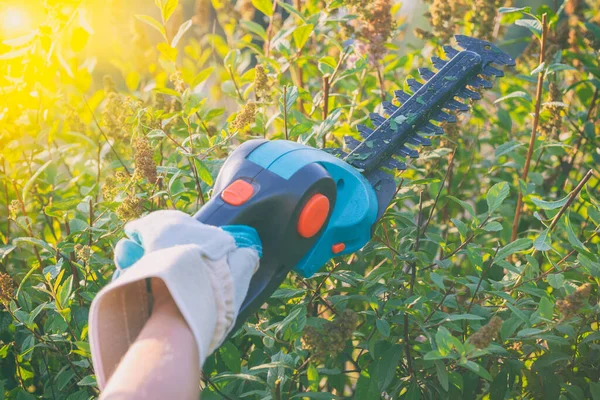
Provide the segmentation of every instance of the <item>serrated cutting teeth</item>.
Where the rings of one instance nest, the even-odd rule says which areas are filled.
[[[368,137],[373,133],[373,130],[365,125],[363,124],[358,124],[357,127],[357,129],[361,136],[366,139]]]
[[[493,67],[489,65],[488,65],[484,67],[481,74],[489,77],[493,76],[498,77],[502,77],[504,76],[504,72]]]
[[[419,127],[419,132],[424,134],[431,135],[441,135],[444,133],[444,129],[440,126],[432,124],[431,122],[427,122]]]
[[[361,142],[357,140],[350,136],[345,136],[344,139],[346,145],[351,151],[355,149],[357,146],[361,144]]]
[[[469,85],[474,87],[477,88],[484,88],[488,89],[493,87],[493,85],[491,81],[483,79],[479,77],[472,77],[468,82]]]
[[[407,141],[407,143],[418,146],[418,145],[425,146],[430,146],[432,145],[432,141],[430,139],[419,136],[418,134],[413,134]]]
[[[406,80],[412,94],[397,89],[394,94],[401,107],[386,101],[382,103],[382,108],[388,119],[377,113],[370,113],[373,129],[361,124],[356,126],[363,140],[362,142],[348,136],[343,139],[349,151],[343,159],[361,171],[377,191],[377,195],[380,206],[380,214],[386,208],[396,191],[395,179],[387,174],[387,169],[405,169],[407,164],[394,158],[418,157],[419,151],[408,146],[431,146],[432,140],[428,136],[444,134],[444,128],[436,123],[449,123],[456,122],[456,113],[469,110],[469,103],[463,100],[477,100],[481,98],[480,89],[489,88],[493,85],[493,77],[501,77],[504,73],[489,64],[514,66],[514,59],[489,42],[460,35],[455,37],[461,50],[448,46],[443,47],[448,60],[433,56],[431,60],[438,72],[434,72],[427,68],[420,68],[419,73],[424,83],[412,78]]]
[[[384,168],[395,170],[405,170],[406,168],[406,164],[393,158],[391,158],[383,165],[383,169]]]
[[[448,122],[452,123],[456,122],[456,116],[452,114],[450,114],[440,110],[436,112],[430,117],[434,120],[438,122]]]
[[[415,150],[405,146],[401,146],[395,153],[396,155],[404,157],[417,158],[418,158],[419,153]]]
[[[451,110],[461,111],[464,112],[469,110],[469,106],[466,104],[453,99],[450,99],[445,103],[444,108]]]
[[[386,120],[384,117],[376,113],[370,113],[369,116],[374,126],[377,127],[381,126]]]
[[[458,54],[459,52],[459,51],[450,46],[443,46],[443,49],[445,53],[448,57],[452,58]]]
[[[433,66],[438,69],[438,70],[442,68],[446,65],[447,61],[444,60],[436,56],[432,56],[431,59]]]
[[[427,68],[423,68],[425,67],[418,69],[420,76],[426,81],[432,78],[435,74],[434,72]]]
[[[412,91],[415,92],[419,90],[423,85],[423,84],[419,82],[412,78],[408,79],[407,78],[407,83]]]
[[[465,88],[463,88],[463,89],[457,92],[456,96],[466,99],[469,98],[475,100],[480,100],[482,96],[478,93]]]
[[[383,107],[385,112],[386,113],[391,116],[393,114],[400,108],[394,105],[390,102],[385,101],[381,103]]]
[[[397,90],[393,92],[397,100],[401,103],[403,103],[407,101],[411,96],[403,91],[401,90]]]

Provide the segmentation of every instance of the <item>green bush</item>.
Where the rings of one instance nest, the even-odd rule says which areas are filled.
[[[112,252],[126,222],[157,209],[178,209],[192,214],[210,198],[213,181],[226,155],[243,141],[257,137],[294,140],[317,147],[337,147],[396,89],[409,90],[403,81],[427,65],[458,32],[525,49],[513,70],[453,125],[402,172],[397,174],[398,194],[377,227],[372,241],[356,255],[334,259],[308,280],[292,273],[264,307],[206,362],[202,399],[377,398],[525,398],[600,399],[599,253],[600,205],[598,94],[600,87],[598,2],[575,1],[532,9],[501,8],[494,0],[429,0],[429,28],[415,30],[397,17],[399,5],[386,0],[281,1],[275,10],[271,0],[197,0],[193,18],[184,23],[184,8],[175,0],[159,0],[149,15],[130,15],[132,31],[114,33],[121,45],[105,48],[97,59],[87,42],[95,37],[79,2],[45,1],[46,20],[32,33],[0,44],[0,304],[0,399],[86,399],[98,395],[90,359],[87,318],[93,296],[109,281],[114,268]]]

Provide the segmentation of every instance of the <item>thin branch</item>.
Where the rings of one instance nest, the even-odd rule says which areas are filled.
[[[593,175],[593,170],[589,170],[577,186],[572,192],[567,202],[563,205],[559,211],[553,219],[548,229],[551,232],[565,212],[567,210],[583,188],[587,182]]]
[[[542,68],[538,74],[536,94],[536,100],[534,117],[527,155],[521,179],[526,182],[528,177],[529,169],[537,135],[537,131],[540,117],[540,110],[542,101],[543,85],[545,73],[545,68]],[[519,190],[517,205],[513,222],[511,238],[511,242],[515,241],[517,236],[519,223],[523,205],[523,194],[521,190]],[[545,52],[547,32],[548,28],[546,18],[546,14],[543,14],[542,19],[542,30],[541,45],[539,61],[539,65],[543,64],[545,60]]]

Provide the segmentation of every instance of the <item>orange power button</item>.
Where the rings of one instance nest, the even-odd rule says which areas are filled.
[[[254,191],[254,187],[249,183],[243,180],[239,179],[232,183],[226,188],[221,192],[221,198],[227,203],[234,206],[239,206],[243,204],[253,195]]]
[[[327,218],[330,207],[329,199],[322,194],[314,194],[305,205],[300,214],[298,222],[297,230],[300,235],[305,238],[309,238],[313,236],[321,229]]]

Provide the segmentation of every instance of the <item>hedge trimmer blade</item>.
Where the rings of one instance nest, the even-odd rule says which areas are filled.
[[[410,95],[401,90],[395,91],[395,97],[402,105],[398,107],[389,102],[382,103],[387,119],[376,113],[371,113],[370,117],[375,129],[359,124],[357,128],[364,141],[359,141],[350,136],[345,136],[345,143],[350,152],[334,151],[347,162],[361,171],[377,191],[380,217],[393,197],[396,189],[393,177],[383,170],[406,170],[406,163],[395,158],[418,157],[418,151],[410,146],[430,146],[432,141],[424,136],[439,135],[444,133],[443,127],[432,122],[456,122],[455,112],[467,111],[470,107],[460,100],[480,100],[480,93],[471,89],[486,89],[492,87],[492,77],[500,77],[504,75],[501,70],[494,68],[491,64],[499,66],[515,66],[514,59],[494,45],[486,41],[457,34],[456,41],[463,50],[459,51],[449,46],[444,46],[445,54],[452,59],[447,61],[436,57],[432,58],[433,66],[440,70],[436,73],[424,67],[418,70],[425,83],[421,83],[414,79],[406,81],[414,94]]]

